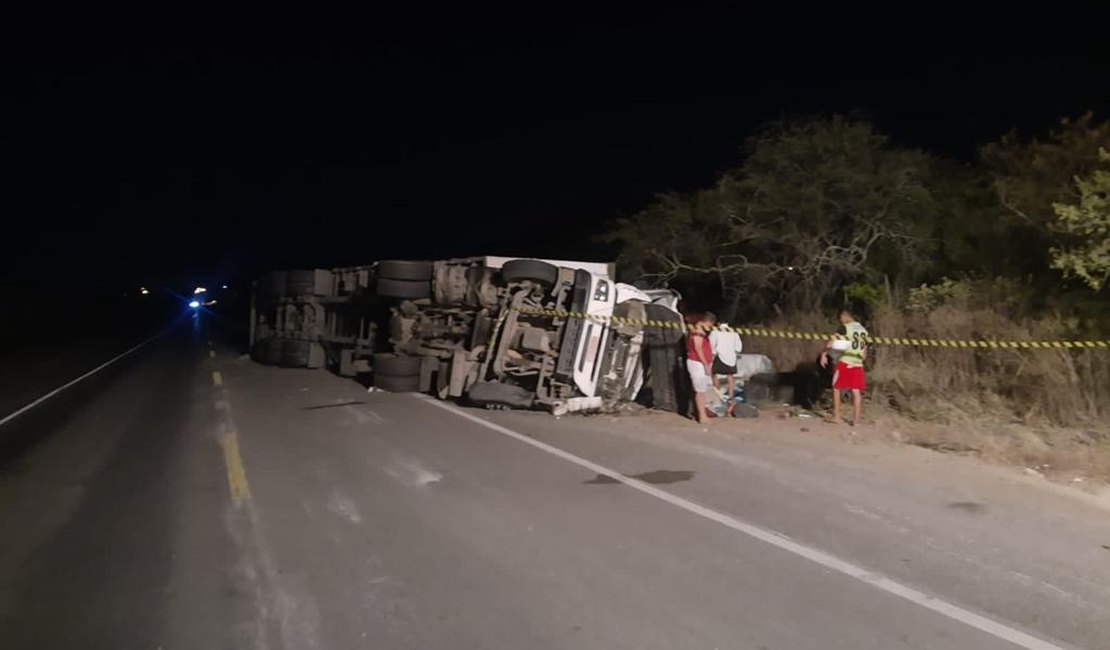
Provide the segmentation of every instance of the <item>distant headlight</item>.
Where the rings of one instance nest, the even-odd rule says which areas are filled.
[[[200,307],[200,302],[196,300],[194,300],[190,302],[189,301],[188,306],[194,309],[196,309]]]

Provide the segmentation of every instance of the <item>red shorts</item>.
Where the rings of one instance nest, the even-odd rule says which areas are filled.
[[[866,388],[864,367],[860,366],[850,366],[843,363],[837,363],[833,379],[833,388],[839,390],[863,390]]]

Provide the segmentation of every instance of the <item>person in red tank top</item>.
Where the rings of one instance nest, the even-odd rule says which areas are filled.
[[[713,375],[712,370],[713,352],[708,336],[708,331],[716,322],[716,316],[710,312],[706,312],[689,328],[686,338],[686,363],[694,392],[695,410],[695,419],[700,423],[704,423],[708,418],[706,394],[711,387]]]

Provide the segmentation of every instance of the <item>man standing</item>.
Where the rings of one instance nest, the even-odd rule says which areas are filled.
[[[722,323],[718,328],[709,333],[709,339],[714,355],[712,370],[715,386],[720,390],[719,380],[722,375],[727,377],[727,393],[724,394],[727,405],[726,415],[732,416],[734,405],[735,377],[737,370],[737,363],[738,355],[742,349],[742,343],[739,335],[726,324]]]
[[[839,351],[840,355],[836,362],[833,378],[833,414],[830,422],[841,423],[841,391],[850,390],[852,395],[854,418],[851,422],[853,426],[860,423],[862,415],[862,391],[866,388],[864,366],[869,338],[867,330],[860,324],[848,309],[840,311],[839,319],[842,324],[837,336],[827,342],[820,358],[821,367],[828,367],[830,351]]]
[[[716,321],[715,315],[710,312],[706,313],[690,326],[686,339],[686,364],[694,392],[695,410],[695,418],[697,422],[704,423],[709,417],[707,409],[707,393],[712,385],[712,368],[713,352],[707,333]]]

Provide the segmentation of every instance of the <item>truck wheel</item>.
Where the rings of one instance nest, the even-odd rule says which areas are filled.
[[[397,377],[404,377],[419,376],[421,369],[421,357],[409,355],[377,354],[374,357],[374,364],[372,369],[376,377],[384,376]]]
[[[259,293],[260,294],[270,298],[279,298],[285,295],[287,276],[287,272],[283,271],[272,271],[262,276],[257,284]]]
[[[644,385],[651,389],[651,407],[672,412],[681,412],[689,397],[685,388],[685,371],[682,349],[683,329],[681,316],[663,305],[649,304],[644,306],[647,320],[670,323],[672,327],[650,325],[644,329],[644,344],[647,354],[647,377]]]
[[[291,339],[283,340],[281,351],[281,358],[280,365],[287,367],[302,368],[309,365],[311,343],[308,341]]]
[[[378,263],[377,272],[378,277],[395,280],[418,281],[430,281],[432,277],[433,267],[431,262],[398,260],[386,260]]]
[[[294,270],[288,272],[285,288],[285,295],[288,297],[296,297],[315,294],[315,273],[311,270]]]
[[[254,360],[264,365],[277,365],[281,362],[282,348],[282,340],[277,338],[268,338],[255,341],[252,353]]]
[[[675,379],[677,374],[676,351],[667,346],[659,345],[652,345],[648,351],[648,364],[649,379],[647,383],[651,391],[651,406],[656,409],[672,412],[679,412],[678,393]]]
[[[431,297],[431,287],[429,282],[425,281],[419,281],[399,280],[387,278],[379,278],[377,282],[377,293],[380,297],[410,299],[422,299]]]
[[[557,282],[559,273],[558,267],[538,260],[512,260],[505,263],[501,269],[501,276],[505,282],[533,281],[548,285],[553,285]]]
[[[419,375],[407,376],[402,376],[380,375],[375,373],[373,380],[373,384],[376,388],[390,392],[404,393],[419,392],[419,384],[420,380]]]

